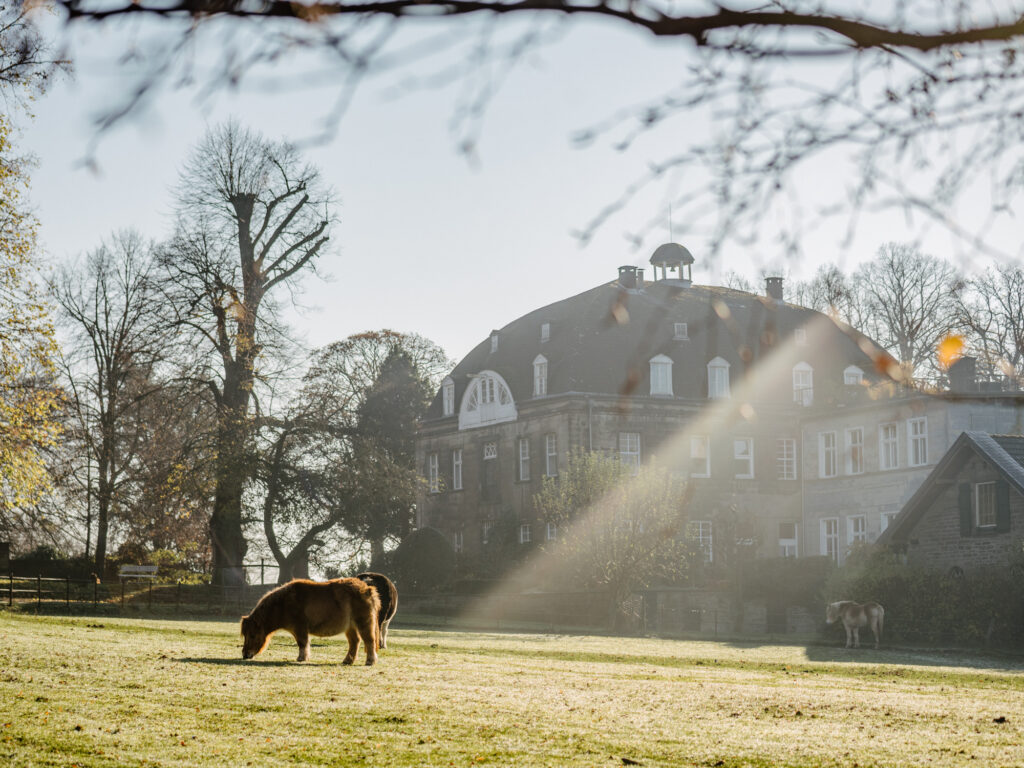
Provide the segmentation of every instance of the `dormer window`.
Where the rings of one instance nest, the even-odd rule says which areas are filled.
[[[533,396],[543,396],[547,394],[547,387],[548,365],[547,359],[542,355],[538,355],[533,362],[534,379]]]
[[[852,365],[844,369],[844,385],[860,385],[863,381],[864,371],[856,366]]]
[[[806,334],[806,330],[802,328],[798,328],[794,330],[794,341],[796,345],[801,346],[806,346],[807,341]]]
[[[492,370],[486,370],[470,376],[470,381],[462,397],[459,414],[459,430],[490,424],[517,420],[517,411],[509,387],[500,374]]]
[[[495,353],[498,349],[498,343],[499,337],[497,332],[491,333],[490,342],[490,349],[491,353]]]
[[[724,359],[720,357],[716,357],[707,364],[708,376],[708,397],[711,399],[726,398],[730,396],[729,370],[730,364]]]
[[[689,340],[688,331],[688,324],[685,322],[676,322],[674,325],[674,332],[673,336],[674,340]]]
[[[550,337],[550,322],[545,322],[541,324],[540,339],[541,343],[545,343],[549,341]]]
[[[673,395],[672,378],[672,359],[665,355],[658,355],[650,360],[650,395]]]
[[[447,378],[442,384],[442,402],[443,416],[449,416],[454,414],[455,394],[454,382],[451,378]]]
[[[799,362],[793,369],[793,398],[795,403],[806,407],[812,405],[813,401],[813,369],[807,362]]]

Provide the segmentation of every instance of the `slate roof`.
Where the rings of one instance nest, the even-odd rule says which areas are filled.
[[[533,398],[533,360],[540,354],[548,360],[548,397],[569,393],[649,395],[649,360],[660,353],[672,358],[674,398],[706,398],[707,363],[717,356],[729,361],[733,387],[740,376],[799,328],[818,320],[827,325],[824,338],[792,350],[793,364],[805,359],[815,370],[815,388],[826,379],[842,381],[842,370],[851,364],[859,366],[870,380],[874,377],[874,366],[868,355],[860,349],[854,337],[817,311],[737,290],[716,286],[680,285],[679,281],[645,282],[642,290],[627,290],[615,280],[528,313],[498,330],[498,350],[492,353],[489,337],[476,346],[449,374],[455,384],[456,413],[469,381],[469,375],[492,369],[505,379],[517,404]],[[441,397],[437,394],[425,419],[441,418]],[[689,340],[674,339],[674,323],[687,323]],[[541,324],[550,323],[550,341],[541,342]]]
[[[882,546],[905,539],[937,496],[948,487],[940,481],[954,478],[973,455],[981,456],[1012,486],[1024,496],[1024,436],[1012,435],[994,435],[978,431],[965,431],[957,439],[936,465],[890,526],[879,537],[875,543]]]

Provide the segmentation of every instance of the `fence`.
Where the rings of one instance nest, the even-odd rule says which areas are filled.
[[[763,600],[738,601],[733,593],[710,590],[664,588],[635,594],[613,613],[606,593],[597,591],[572,591],[537,593],[494,592],[483,595],[449,594],[401,594],[399,624],[405,626],[442,626],[490,630],[581,631],[612,631],[628,634],[717,637],[783,635],[812,635],[819,631],[819,623],[801,606],[771,604]],[[202,584],[166,583],[127,578],[111,582],[66,577],[18,576],[10,573],[0,591],[0,599],[8,604],[49,612],[148,613],[189,616],[239,616],[248,612],[274,584],[244,584],[237,586]]]
[[[274,584],[245,584],[238,586],[221,586],[206,584],[156,583],[152,580],[143,581],[126,578],[113,583],[103,582],[93,579],[73,579],[69,577],[17,576],[9,574],[0,589],[0,598],[9,606],[33,607],[42,611],[68,611],[83,610],[123,612],[142,611],[188,615],[246,613]]]

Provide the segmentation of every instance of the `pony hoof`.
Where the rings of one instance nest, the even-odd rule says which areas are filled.
[[[352,665],[354,660],[354,659],[345,657],[342,662],[343,665]]]

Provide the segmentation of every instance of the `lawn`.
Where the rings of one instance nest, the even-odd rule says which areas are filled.
[[[338,638],[314,641],[312,661],[298,665],[292,638],[279,635],[259,659],[242,662],[237,623],[98,618],[57,618],[0,611],[0,763],[15,766],[209,766],[332,765],[400,766],[555,765],[840,766],[951,765],[1007,766],[1024,764],[1024,662],[991,657],[920,652],[596,637],[392,630],[391,645],[375,668],[340,666],[346,643]]]

